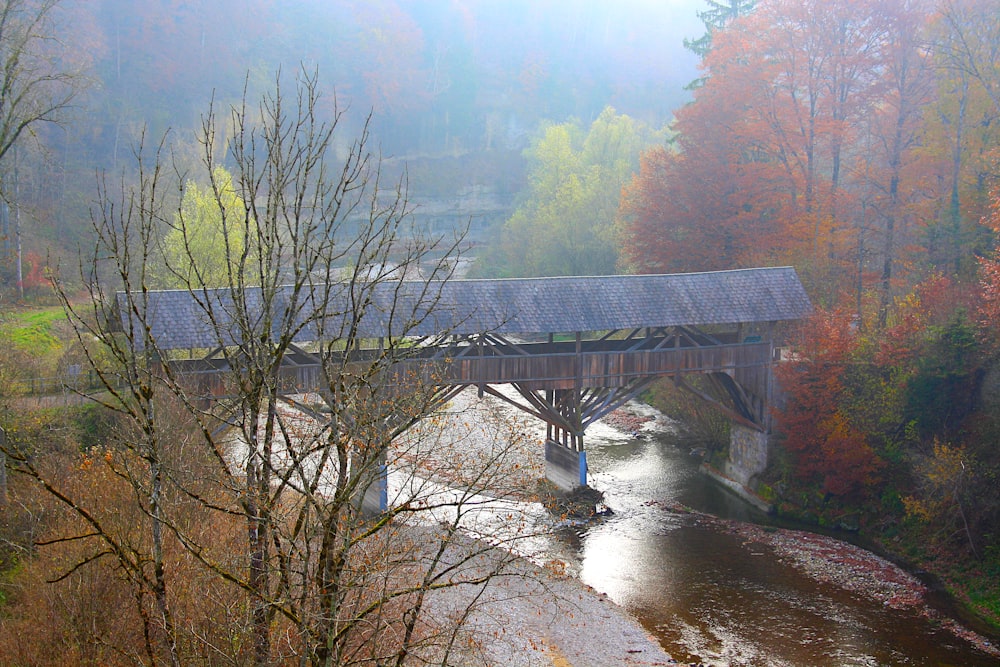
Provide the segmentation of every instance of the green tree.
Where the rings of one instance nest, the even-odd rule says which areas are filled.
[[[640,151],[664,136],[631,118],[607,107],[586,132],[577,121],[548,126],[527,151],[530,167],[528,196],[502,228],[497,245],[488,253],[478,270],[482,274],[502,277],[568,275],[601,275],[614,273],[618,258],[615,223],[622,188],[638,168]]]
[[[982,369],[980,347],[974,324],[967,319],[967,314],[960,308],[945,325],[929,325],[924,333],[922,354],[917,360],[915,371],[906,386],[909,416],[921,430],[921,434],[954,433],[975,410]]]
[[[724,28],[727,24],[743,15],[749,14],[757,4],[757,0],[728,0],[721,2],[714,0],[704,0],[710,8],[696,13],[704,24],[707,31],[700,37],[695,39],[684,39],[684,47],[703,58],[712,47],[712,39],[715,32]],[[694,85],[699,85],[704,79],[699,79]]]
[[[158,277],[161,287],[178,288],[196,286],[213,288],[230,285],[233,278],[233,272],[240,269],[242,255],[247,249],[246,241],[248,228],[253,223],[242,200],[235,190],[231,174],[221,165],[211,171],[209,185],[201,188],[193,179],[186,182],[181,205],[163,239],[164,265]]]

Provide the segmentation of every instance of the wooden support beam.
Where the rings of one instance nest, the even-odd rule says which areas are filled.
[[[685,382],[683,376],[675,376],[674,380],[676,385],[715,406],[735,421],[749,428],[759,432],[765,432],[765,428],[761,425],[754,422],[724,403],[714,397],[691,386]]]
[[[518,394],[525,399],[524,403],[517,401],[497,390],[491,385],[484,385],[484,392],[493,396],[535,417],[550,425],[566,430],[572,430],[573,426],[562,417],[555,405],[537,396],[534,392],[519,387]]]

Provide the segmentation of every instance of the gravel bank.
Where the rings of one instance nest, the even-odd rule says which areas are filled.
[[[604,596],[576,580],[561,573],[520,561],[510,574],[493,579],[478,599],[475,609],[466,621],[465,628],[475,640],[476,649],[463,656],[463,663],[471,666],[538,667],[633,667],[677,664],[634,618]],[[469,591],[446,589],[433,602],[440,614],[461,608],[469,603]]]
[[[565,573],[563,564],[557,561],[541,565],[545,554],[535,554],[543,557],[519,560],[511,575],[495,578],[479,598],[475,609],[466,622],[479,648],[469,659],[469,664],[510,667],[633,667],[677,664],[637,620],[605,596]],[[474,391],[466,391],[455,398],[444,412],[450,419],[450,442],[459,443],[466,452],[480,450],[486,454],[497,441],[508,447],[512,442],[518,451],[518,469],[508,471],[526,493],[522,499],[536,505],[534,480],[544,476],[544,425],[493,397],[476,398]],[[463,608],[468,602],[469,591],[450,589],[434,601],[443,612]],[[636,430],[648,419],[628,426]]]
[[[963,626],[953,619],[943,617],[926,603],[928,588],[916,577],[895,564],[861,547],[826,536],[799,530],[765,528],[759,525],[723,519],[694,511],[681,506],[672,506],[667,509],[692,515],[697,523],[741,537],[745,542],[764,545],[772,549],[776,557],[817,581],[828,583],[853,593],[875,600],[888,608],[913,611],[933,620],[956,636],[973,644],[986,654],[1000,657],[1000,648],[985,637]]]

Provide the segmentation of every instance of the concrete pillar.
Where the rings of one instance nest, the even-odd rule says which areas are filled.
[[[370,481],[366,486],[361,501],[361,507],[362,513],[368,516],[374,516],[385,512],[388,508],[388,499],[387,466],[381,463]]]
[[[359,456],[352,462],[352,468],[359,470],[358,474],[363,476],[360,485],[360,497],[355,500],[360,506],[362,514],[369,516],[375,516],[384,512],[388,509],[388,481],[387,452],[383,450],[376,455],[375,460],[365,460]]]
[[[729,453],[725,466],[724,475],[750,490],[753,478],[762,473],[767,468],[769,451],[769,438],[768,434],[737,424],[732,424]]]
[[[577,488],[587,486],[587,464],[585,451],[576,451],[551,440],[546,440],[545,445],[546,478],[560,489],[566,491],[572,491]]]

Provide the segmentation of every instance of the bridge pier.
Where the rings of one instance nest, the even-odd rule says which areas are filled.
[[[370,481],[365,487],[361,499],[361,512],[367,516],[375,516],[385,512],[388,508],[388,491],[387,466],[383,463],[379,465],[377,470]]]
[[[770,438],[768,433],[748,428],[738,424],[732,424],[729,455],[721,472],[706,463],[702,465],[702,471],[744,500],[762,511],[770,513],[773,509],[772,505],[755,493],[755,478],[766,469],[768,457]]]
[[[750,490],[754,478],[765,470],[768,462],[769,444],[769,438],[767,433],[745,427],[739,424],[732,424],[731,429],[729,455],[725,464],[724,472],[726,476]]]
[[[376,516],[388,510],[388,477],[387,454],[385,449],[375,456],[373,460],[363,461],[357,456],[351,465],[360,471],[358,473],[361,477],[356,497],[354,501],[364,516]]]
[[[587,486],[587,465],[586,452],[574,450],[548,438],[545,443],[545,466],[546,478],[560,489],[564,491],[572,491],[580,487]]]

